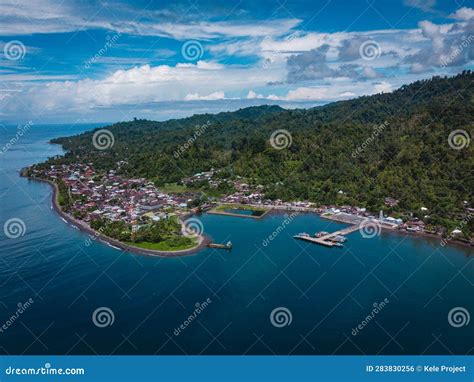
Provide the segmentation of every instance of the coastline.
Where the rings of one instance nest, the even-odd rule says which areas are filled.
[[[53,190],[52,197],[52,208],[61,218],[81,231],[93,237],[92,241],[98,239],[112,248],[137,254],[161,257],[177,257],[195,254],[201,251],[207,247],[207,244],[211,242],[210,238],[204,235],[198,236],[198,244],[194,247],[188,249],[172,251],[163,251],[153,250],[132,246],[119,241],[96,231],[89,226],[84,222],[78,220],[63,211],[59,205],[58,198],[59,190],[57,184],[50,180],[39,178],[26,176],[21,174],[22,177],[26,177],[27,179],[46,183],[52,186]]]

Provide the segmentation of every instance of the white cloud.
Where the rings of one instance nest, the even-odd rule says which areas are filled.
[[[225,93],[222,91],[217,91],[205,96],[202,96],[197,93],[192,94],[188,94],[185,96],[185,100],[189,101],[202,100],[220,100],[225,99]]]
[[[374,91],[374,93],[384,93],[391,92],[392,90],[392,85],[389,83],[385,81],[382,81],[382,82],[375,84],[373,89]]]
[[[474,9],[466,7],[463,7],[459,9],[454,13],[449,16],[454,19],[459,20],[467,21],[473,18],[474,18]]]
[[[302,21],[294,18],[269,20],[262,22],[243,22],[230,20],[215,22],[186,20],[185,15],[179,15],[180,22],[170,22],[170,11],[156,12],[146,20],[143,16],[150,14],[142,12],[142,9],[122,7],[118,9],[117,5],[102,3],[98,10],[95,4],[66,1],[57,2],[49,0],[1,0],[0,5],[0,35],[6,36],[17,35],[25,35],[39,33],[60,33],[91,29],[103,29],[133,35],[169,37],[180,40],[193,39],[206,39],[221,38],[277,36],[287,33]],[[112,13],[114,17],[106,17]]]

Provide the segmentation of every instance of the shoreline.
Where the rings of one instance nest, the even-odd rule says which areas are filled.
[[[85,223],[74,218],[68,214],[62,211],[57,199],[59,190],[57,184],[52,181],[46,179],[24,176],[22,173],[21,176],[34,181],[44,182],[49,184],[53,187],[52,203],[52,207],[61,218],[74,227],[85,233],[94,240],[98,239],[112,248],[137,254],[161,257],[175,257],[191,255],[198,253],[207,248],[207,244],[211,243],[211,239],[205,235],[199,236],[197,246],[188,249],[173,251],[164,251],[152,250],[129,245],[97,232]],[[204,212],[212,215],[216,215],[245,218],[251,218],[259,220],[273,214],[278,214],[292,212],[307,214],[314,214],[320,218],[346,224],[352,224],[350,223],[328,218],[319,213],[313,209],[298,207],[293,208],[283,207],[275,207],[265,206],[269,209],[260,216],[249,216],[218,211],[211,210]],[[464,248],[473,248],[472,244],[456,240],[446,240],[438,235],[425,232],[410,232],[398,229],[389,229],[386,227],[382,227],[383,231],[398,234],[427,239],[431,241],[437,241],[440,246],[452,245]],[[194,215],[194,213],[188,213],[187,217]],[[442,245],[444,239],[446,244]]]
[[[84,222],[78,220],[63,211],[59,205],[58,200],[58,196],[59,190],[57,184],[47,179],[26,176],[22,174],[20,175],[30,180],[42,182],[49,184],[53,188],[51,208],[67,223],[87,234],[93,240],[99,240],[112,248],[137,254],[160,257],[177,257],[195,254],[206,248],[211,241],[209,237],[202,235],[198,236],[198,244],[194,247],[187,249],[172,251],[161,251],[142,248],[129,245],[102,234],[93,229]]]

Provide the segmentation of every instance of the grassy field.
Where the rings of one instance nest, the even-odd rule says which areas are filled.
[[[151,250],[164,251],[173,251],[184,250],[192,248],[197,245],[197,241],[196,239],[192,239],[192,244],[190,244],[175,246],[169,245],[171,244],[166,241],[161,242],[157,243],[147,242],[140,242],[136,243],[132,242],[127,242],[128,245],[137,247]]]
[[[247,205],[239,204],[221,204],[212,209],[218,211],[223,211],[231,209],[244,210],[249,210],[259,212],[264,212],[268,210],[268,208],[260,207],[255,207]]]

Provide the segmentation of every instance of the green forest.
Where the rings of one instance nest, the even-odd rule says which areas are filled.
[[[367,208],[372,211],[385,210],[399,216],[410,213],[419,216],[421,206],[428,208],[430,224],[443,226],[451,229],[459,225],[467,217],[466,206],[473,207],[474,171],[473,144],[466,141],[463,149],[453,149],[447,140],[451,132],[459,129],[473,137],[474,100],[473,96],[474,74],[469,70],[452,77],[435,77],[406,85],[393,92],[361,97],[309,109],[286,110],[276,106],[251,107],[232,112],[196,115],[188,118],[159,122],[137,119],[108,126],[114,137],[114,145],[106,150],[97,150],[93,144],[93,131],[70,137],[54,139],[53,143],[61,144],[68,152],[65,156],[52,158],[46,164],[72,162],[92,163],[99,170],[116,169],[121,175],[146,177],[159,185],[178,183],[185,177],[213,168],[221,170],[218,176],[229,179],[241,176],[253,185],[264,184],[266,195],[272,199],[313,201],[318,204],[355,205]],[[273,132],[281,128],[291,134],[291,145],[278,151],[271,145],[270,138]],[[399,199],[399,205],[390,209],[383,204],[385,196]],[[469,218],[462,229],[472,237],[474,222]]]

